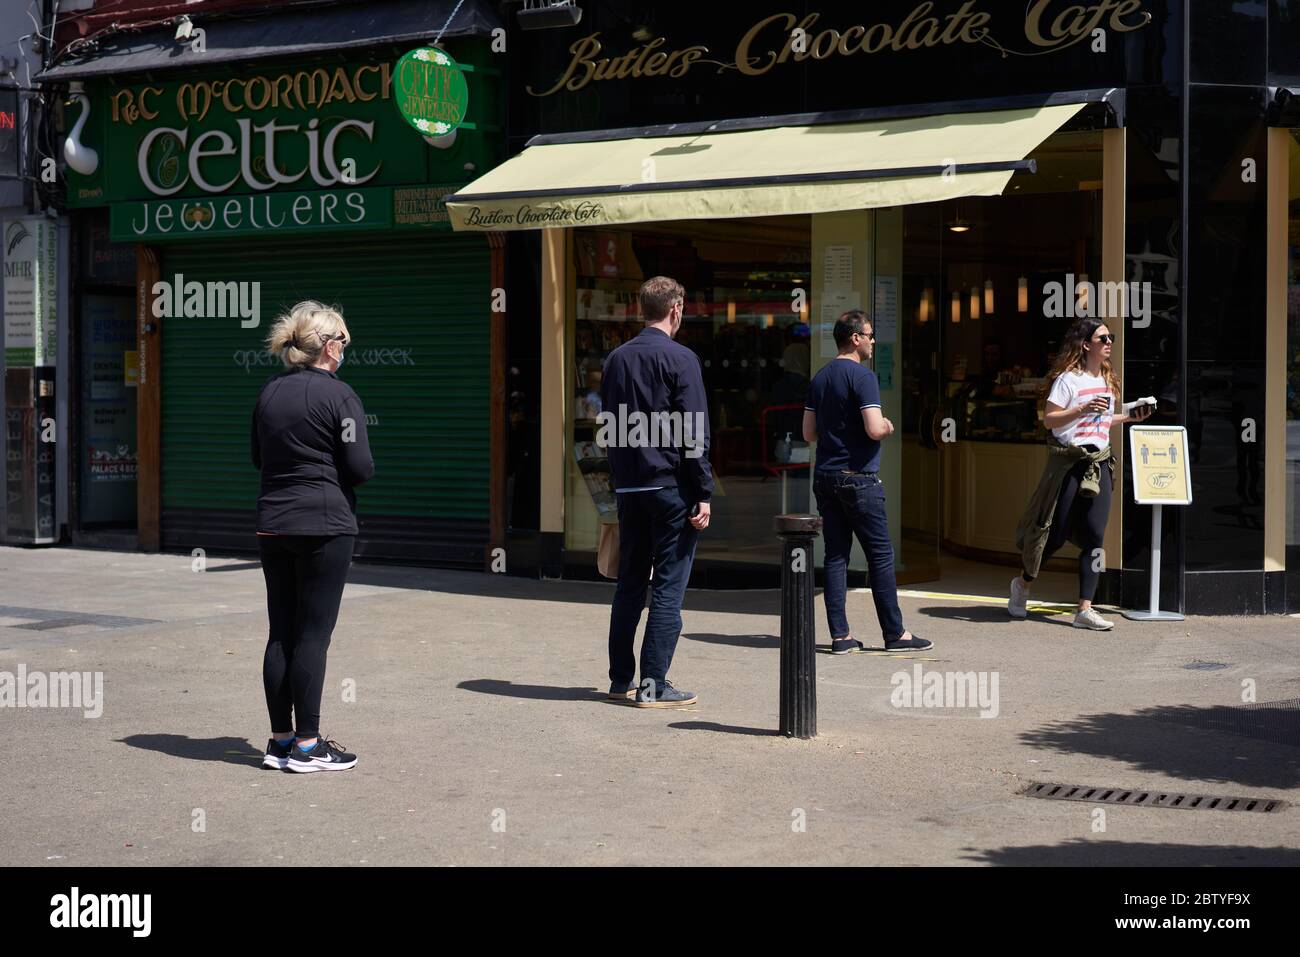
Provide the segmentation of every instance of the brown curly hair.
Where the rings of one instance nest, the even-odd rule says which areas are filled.
[[[1084,343],[1091,341],[1097,330],[1108,323],[1098,318],[1079,318],[1067,331],[1061,347],[1056,356],[1049,372],[1043,394],[1046,395],[1057,378],[1064,373],[1072,371],[1083,371],[1086,365]],[[1111,365],[1110,360],[1102,362],[1101,375],[1118,401],[1121,395],[1121,387],[1119,379]]]

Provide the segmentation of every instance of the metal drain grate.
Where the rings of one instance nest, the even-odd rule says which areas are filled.
[[[1245,812],[1270,813],[1289,807],[1286,801],[1270,798],[1255,798],[1186,794],[1149,790],[1076,786],[1051,783],[1031,783],[1019,792],[1027,797],[1141,807],[1196,810],[1240,811]]]

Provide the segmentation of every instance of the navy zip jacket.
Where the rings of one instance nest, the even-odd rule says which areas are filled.
[[[687,502],[706,502],[715,489],[709,459],[708,401],[703,384],[699,359],[692,350],[678,343],[661,330],[648,327],[609,354],[604,363],[601,389],[602,425],[610,423],[607,452],[614,488],[677,487]],[[663,413],[679,413],[667,421],[679,423],[671,436],[665,435]],[[639,437],[636,430],[638,420],[647,423]],[[651,414],[661,413],[657,422]]]
[[[251,442],[252,464],[261,471],[261,489],[257,504],[257,531],[283,535],[326,536],[357,533],[355,488],[373,476],[374,470],[362,404],[353,389],[334,374],[318,368],[302,368],[271,377],[263,387],[253,412]]]

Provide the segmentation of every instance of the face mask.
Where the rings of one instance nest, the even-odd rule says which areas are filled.
[[[338,367],[340,368],[344,365],[345,353],[342,349],[339,354],[338,363]]]

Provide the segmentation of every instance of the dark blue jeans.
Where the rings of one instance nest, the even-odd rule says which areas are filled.
[[[889,534],[883,485],[877,475],[816,471],[814,479],[814,492],[823,522],[825,549],[825,572],[824,595],[828,625],[832,638],[843,638],[851,633],[845,611],[847,566],[855,534],[868,560],[870,588],[882,634],[886,641],[899,638],[905,632],[898,603],[893,560],[894,556]]]
[[[608,644],[611,682],[616,684],[631,683],[636,676],[635,635],[650,583],[650,571],[654,570],[653,587],[640,659],[641,683],[653,678],[657,694],[662,692],[681,629],[681,606],[693,562],[699,532],[688,521],[688,511],[694,503],[685,501],[677,488],[618,494],[620,549],[619,576],[612,607]]]

